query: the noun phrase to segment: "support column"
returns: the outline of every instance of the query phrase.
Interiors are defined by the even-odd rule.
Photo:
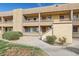
[[[73,10],[71,10],[70,15],[71,21],[73,21]]]
[[[39,22],[39,35],[41,35],[41,31],[40,22],[41,17],[40,19],[41,15],[40,17],[40,13],[38,14]]]
[[[2,15],[1,17],[2,23],[4,23],[4,19]]]
[[[22,29],[22,24],[23,16],[22,9],[15,9],[13,12],[13,31],[18,31],[23,32]]]
[[[72,9],[70,13],[72,24],[72,36],[73,38],[73,23],[74,17],[73,19],[74,16],[73,11]],[[74,40],[72,38],[71,42]]]
[[[3,26],[4,20],[3,16],[1,16],[1,25],[2,23],[1,29],[0,36],[2,39],[2,35],[4,32]]]
[[[73,22],[74,18],[73,20],[74,15],[73,14],[73,10],[71,10],[70,14],[70,18],[72,22],[72,27],[73,27]],[[72,32],[73,32],[73,28],[72,28]],[[73,35],[73,33],[71,34]]]
[[[4,23],[4,19],[2,15],[1,17],[1,18],[2,23],[1,21],[2,25]],[[4,32],[3,25],[2,26],[2,34]]]

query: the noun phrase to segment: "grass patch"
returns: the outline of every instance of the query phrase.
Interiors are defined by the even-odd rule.
[[[31,46],[27,46],[18,44],[15,44],[3,41],[4,40],[0,40],[0,56],[46,56],[47,55],[44,51],[39,48]]]

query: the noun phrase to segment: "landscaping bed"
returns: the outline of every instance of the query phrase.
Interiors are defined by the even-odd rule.
[[[31,46],[27,46],[23,45],[10,43],[2,40],[0,40],[0,56],[46,56],[48,54],[46,53],[42,50],[39,48]]]

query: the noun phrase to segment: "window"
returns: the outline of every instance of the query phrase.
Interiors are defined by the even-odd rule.
[[[61,18],[59,19],[64,19],[64,15],[63,15],[59,17]]]
[[[26,27],[24,28],[25,32],[38,32],[37,29],[37,27]]]
[[[73,16],[74,20],[77,20],[78,18],[78,14],[77,14]]]
[[[73,26],[73,32],[78,32],[78,27],[77,26]]]
[[[8,31],[12,31],[14,29],[11,27],[6,29],[8,29]]]
[[[11,31],[13,30],[13,27],[4,27],[4,32]]]
[[[30,32],[30,28],[26,27],[25,29],[24,27],[25,32]]]
[[[52,17],[50,16],[48,16],[49,21]]]
[[[27,20],[30,21],[32,19],[28,18]]]
[[[0,18],[0,23],[2,21]]]
[[[33,27],[35,28],[32,28],[32,32],[38,32],[37,27]]]
[[[0,23],[2,21],[1,17],[0,19]]]
[[[1,32],[1,28],[0,26],[0,30]]]
[[[6,22],[9,20],[5,19],[5,23]]]

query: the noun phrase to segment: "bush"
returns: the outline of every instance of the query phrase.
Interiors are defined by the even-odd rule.
[[[20,37],[23,36],[23,33],[19,32],[18,32]]]
[[[59,43],[60,45],[64,45],[66,42],[66,38],[64,37],[60,38],[59,39]]]
[[[50,44],[54,44],[56,39],[58,38],[54,35],[52,36],[47,36],[46,38],[46,42]]]
[[[14,31],[10,31],[8,32],[3,33],[2,37],[3,39],[12,40],[16,40],[20,38],[20,37],[24,35],[20,32]]]

